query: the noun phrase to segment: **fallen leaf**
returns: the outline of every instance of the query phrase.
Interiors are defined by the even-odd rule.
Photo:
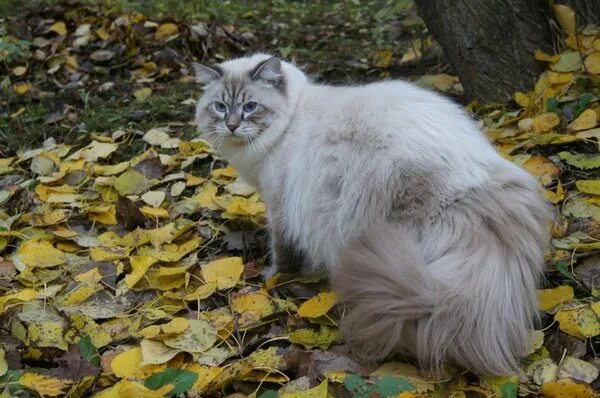
[[[36,391],[42,396],[54,397],[63,394],[63,390],[69,386],[71,382],[64,380],[60,380],[56,378],[36,373],[28,372],[20,376],[19,384],[29,389]]]
[[[136,99],[138,101],[143,101],[147,99],[152,93],[152,89],[148,87],[144,87],[134,91],[133,95]]]
[[[301,305],[298,310],[298,315],[309,318],[316,318],[324,315],[337,303],[338,299],[337,293],[331,292],[327,292],[323,293],[320,293],[316,296],[308,300]]]
[[[567,303],[573,299],[574,295],[573,288],[570,286],[561,286],[551,289],[546,289],[538,290],[538,308],[543,311],[546,311],[555,307],[561,304]]]
[[[170,38],[178,34],[179,32],[178,26],[172,23],[164,23],[166,24],[161,24],[158,28],[155,33],[155,39],[158,40],[162,41]]]
[[[202,275],[205,282],[208,283],[212,282],[216,283],[218,290],[224,290],[232,288],[239,282],[244,270],[242,259],[239,257],[228,257],[211,262],[202,266]]]
[[[566,397],[573,398],[591,398],[595,397],[595,394],[591,387],[587,385],[578,383],[569,379],[555,381],[545,383],[540,390],[540,393],[546,397],[551,398],[562,398]]]

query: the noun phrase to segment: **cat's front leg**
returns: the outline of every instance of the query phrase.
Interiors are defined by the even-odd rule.
[[[266,268],[263,272],[263,276],[267,279],[277,273],[301,273],[305,272],[310,268],[306,256],[302,251],[302,250],[296,247],[290,242],[286,240],[282,233],[275,228],[271,228],[271,265]]]

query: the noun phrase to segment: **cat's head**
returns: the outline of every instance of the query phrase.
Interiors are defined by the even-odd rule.
[[[230,60],[214,66],[207,66],[195,63],[196,80],[203,86],[204,93],[197,106],[196,119],[200,133],[218,149],[223,146],[243,146],[257,139],[283,120],[289,118],[292,93],[290,87],[290,81],[298,69],[280,59],[263,54],[257,54],[252,56]]]

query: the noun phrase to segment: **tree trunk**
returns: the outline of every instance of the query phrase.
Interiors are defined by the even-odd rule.
[[[567,5],[576,11],[577,19],[577,23],[578,27],[582,28],[589,24],[600,25],[600,0],[559,0],[554,3]]]
[[[462,84],[468,99],[485,102],[504,101],[511,99],[515,91],[530,91],[540,74],[544,69],[544,65],[534,59],[533,54],[536,49],[552,52],[552,38],[550,28],[543,11],[535,0],[416,0],[418,11],[432,33],[443,49]],[[579,0],[585,2],[589,0]]]

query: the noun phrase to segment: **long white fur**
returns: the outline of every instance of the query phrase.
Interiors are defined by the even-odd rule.
[[[243,145],[238,138],[206,136],[235,167],[244,179],[258,186],[267,204],[270,226],[279,238],[300,251],[316,269],[323,267],[332,275],[333,283],[351,309],[342,328],[361,358],[378,360],[398,352],[414,355],[424,366],[437,367],[448,360],[483,374],[506,374],[518,370],[518,357],[527,350],[527,334],[536,312],[536,287],[541,276],[549,210],[539,194],[536,182],[525,172],[500,156],[458,105],[434,93],[403,81],[388,81],[353,87],[336,87],[311,83],[301,69],[282,61],[286,94],[278,99],[274,121],[265,130],[258,132],[252,145]],[[220,63],[225,78],[244,78],[258,63],[268,58],[264,53]],[[200,132],[212,129],[202,112],[220,90],[217,83],[199,101],[197,115]],[[269,93],[257,88],[257,101]]]

